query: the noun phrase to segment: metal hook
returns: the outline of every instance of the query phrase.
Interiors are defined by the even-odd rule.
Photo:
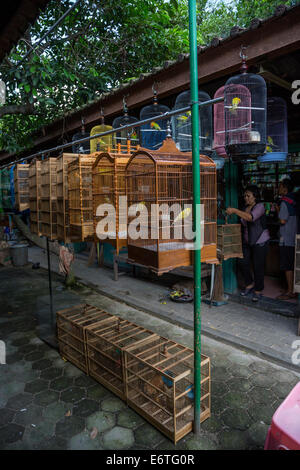
[[[155,81],[152,86],[152,91],[154,96],[158,95],[157,94],[157,92],[156,85],[157,85]]]
[[[245,61],[248,57],[245,53],[244,55],[244,51],[249,47],[247,46],[241,45],[240,56],[243,61]]]

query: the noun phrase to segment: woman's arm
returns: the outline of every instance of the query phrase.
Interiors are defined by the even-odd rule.
[[[251,222],[253,219],[252,214],[244,211],[242,211],[238,209],[229,207],[229,208],[226,209],[226,213],[229,215],[235,214],[241,218],[247,221]]]

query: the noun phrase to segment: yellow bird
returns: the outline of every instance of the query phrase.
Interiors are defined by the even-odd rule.
[[[232,114],[236,114],[237,111],[236,111],[239,104],[240,104],[241,100],[240,98],[236,97],[232,99],[232,105],[229,109],[229,110]]]
[[[159,130],[160,132],[161,128],[157,123],[153,121],[154,122],[151,122],[150,126],[152,129]]]
[[[192,211],[191,212],[191,208],[187,208],[183,210],[176,216],[176,217],[173,222],[174,225],[177,222],[186,218],[190,215]]]

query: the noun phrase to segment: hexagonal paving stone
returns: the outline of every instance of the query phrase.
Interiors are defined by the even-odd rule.
[[[24,432],[24,427],[16,424],[14,423],[10,423],[1,428],[0,429],[0,447],[4,444],[5,444],[13,443],[23,438],[22,437]]]
[[[252,371],[247,367],[239,365],[233,365],[235,366],[231,368],[231,374],[235,377],[240,377],[249,378],[253,373],[253,371]]]
[[[29,344],[27,344],[20,347],[19,348],[18,352],[24,355],[26,355],[30,353],[35,352],[37,348],[35,345]]]
[[[50,382],[49,388],[58,391],[62,391],[67,389],[73,386],[73,379],[68,377],[64,377],[62,376]]]
[[[263,449],[269,426],[267,424],[261,423],[255,423],[248,429],[247,434],[251,443],[255,446],[255,448]]]
[[[273,373],[274,371],[273,367],[268,363],[260,361],[254,361],[256,362],[252,362],[249,366],[250,369],[256,372],[264,374]]]
[[[223,382],[215,382],[213,379],[212,381],[211,388],[213,397],[214,396],[216,396],[220,397],[229,392],[229,387],[227,383]],[[233,380],[232,378],[231,380]]]
[[[5,384],[1,384],[0,403],[0,407],[4,407],[9,399],[14,396],[24,391],[25,384],[22,382],[18,382],[12,381]]]
[[[243,392],[248,392],[251,388],[253,386],[251,382],[249,380],[245,380],[245,378],[234,377],[227,382],[227,384],[230,390],[238,391]]]
[[[251,382],[253,385],[257,385],[264,388],[269,388],[274,384],[275,380],[273,376],[273,374],[269,375],[257,373],[254,373],[251,378]]]
[[[128,408],[122,411],[118,414],[118,424],[122,427],[131,428],[129,429],[134,429],[141,425],[145,423],[144,419],[132,410]]]
[[[52,380],[61,376],[62,376],[62,369],[52,367],[43,371],[42,370],[40,377],[45,380]]]
[[[85,375],[81,375],[83,376],[78,377],[74,380],[74,384],[79,387],[82,387],[87,388],[95,385],[95,381],[90,377]]]
[[[213,433],[217,433],[223,430],[224,426],[222,421],[220,417],[218,416],[211,416],[203,422],[201,424],[201,429],[202,429],[206,432]]]
[[[82,399],[85,398],[86,394],[86,390],[81,388],[76,387],[72,387],[68,389],[61,394],[61,400],[66,402],[69,403],[73,403],[77,402]]]
[[[259,405],[252,405],[248,410],[249,415],[253,418],[254,422],[262,422],[269,425],[271,424],[272,418],[276,410],[276,406],[266,405],[263,406]]]
[[[241,431],[229,430],[231,431],[224,431],[224,432],[220,434],[220,449],[225,450],[246,450],[248,447],[248,445],[246,433],[239,432]]]
[[[254,402],[258,404],[264,404],[266,405],[271,403],[274,402],[274,401],[276,397],[273,391],[271,390],[264,389],[263,387],[262,387],[257,386],[253,387],[249,393],[249,394]]]
[[[73,413],[74,415],[83,417],[83,418],[87,417],[91,415],[99,410],[99,403],[93,400],[88,399],[84,399],[75,405],[74,404]]]
[[[285,370],[276,370],[278,371],[273,372],[272,376],[273,374],[274,381],[277,381],[283,383],[289,383],[293,386],[292,387],[296,385],[299,381],[300,379],[296,375],[289,371]]]
[[[228,381],[231,377],[231,375],[227,370],[225,367],[215,367],[213,370],[213,378],[215,382],[224,382]]]
[[[53,365],[54,367],[62,369],[67,365],[67,362],[65,361],[60,357],[59,357],[55,359],[52,359]]]
[[[100,434],[110,429],[115,425],[116,419],[115,415],[112,413],[100,411],[98,411],[92,415],[87,418],[86,425],[87,428],[90,432],[95,426],[98,430]]]
[[[43,359],[39,361],[33,363],[32,368],[35,369],[40,370],[44,370],[50,368],[52,365],[52,361],[48,359]]]
[[[86,430],[81,433],[76,435],[77,436],[72,437],[68,443],[68,449],[73,450],[101,450],[103,449],[100,444],[99,437],[97,436],[93,440],[90,436],[90,433]]]
[[[12,345],[15,346],[20,347],[18,346],[23,346],[28,344],[28,339],[26,337],[22,337],[17,339],[16,339],[12,341]]]
[[[34,397],[34,403],[41,406],[46,406],[56,401],[58,401],[59,397],[59,393],[51,390],[47,390],[42,392],[41,392]]]
[[[34,397],[30,394],[26,393],[22,393],[10,398],[7,402],[6,407],[15,410],[19,410],[25,408],[32,402],[33,398]]]
[[[147,423],[137,429],[134,434],[135,436],[135,443],[139,445],[142,445],[148,448],[152,449],[157,445],[164,439],[164,435],[159,432],[156,428]]]
[[[90,387],[87,389],[87,393],[88,397],[93,399],[97,401],[99,401],[106,397],[110,396],[113,397],[114,395],[107,389],[99,384],[97,384]]]
[[[84,419],[77,416],[69,416],[71,417],[66,417],[59,421],[56,425],[55,431],[57,435],[60,435],[65,438],[70,438],[80,433],[84,430],[85,424]]]
[[[251,403],[251,399],[250,394],[246,395],[248,394],[240,392],[233,392],[235,391],[227,393],[223,398],[225,407],[238,408],[248,408],[248,407]]]
[[[103,439],[103,445],[104,449],[119,450],[124,449],[128,449],[133,446],[134,442],[134,436],[132,430],[116,426],[112,429],[104,434]]]
[[[201,437],[192,436],[192,437],[186,439],[185,445],[184,448],[188,450],[216,450],[218,447],[217,443],[213,440],[211,436],[210,437],[201,435]]]
[[[126,408],[126,404],[120,399],[116,397],[110,397],[112,398],[108,398],[104,399],[101,405],[102,410],[105,411],[114,412],[119,411],[125,408]]]
[[[25,356],[26,361],[34,362],[35,361],[39,361],[41,358],[40,352],[36,351],[25,355],[24,358]]]
[[[279,382],[272,385],[271,389],[279,399],[285,399],[289,393],[290,393],[293,388],[293,385],[289,383],[281,383]]]
[[[221,418],[225,425],[226,425],[231,429],[240,430],[242,431],[248,429],[253,422],[253,421],[248,414],[246,410],[242,409],[230,409],[230,408],[226,410],[221,414]]]
[[[13,420],[15,413],[14,411],[5,408],[1,408],[0,411],[0,427],[11,422]]]
[[[44,380],[38,379],[37,380],[30,382],[25,385],[24,391],[30,393],[35,394],[47,389],[48,389],[49,385],[49,382]]]
[[[66,375],[68,377],[78,377],[85,373],[70,363],[67,363],[65,367],[64,368],[64,375]]]
[[[39,406],[32,404],[23,409],[25,410],[23,411],[18,411],[15,416],[15,420],[14,421],[18,424],[26,426],[28,424],[36,424],[42,420],[42,408]]]
[[[49,420],[55,422],[56,422],[64,418],[65,414],[70,410],[72,414],[73,405],[71,404],[59,401],[60,402],[54,402],[43,409],[43,416]]]
[[[68,441],[65,439],[59,436],[52,436],[54,437],[44,439],[39,442],[39,449],[42,450],[66,450],[67,448]]]
[[[17,353],[11,354],[6,356],[6,364],[13,364],[19,361],[23,358],[23,354],[22,354],[18,352]]]

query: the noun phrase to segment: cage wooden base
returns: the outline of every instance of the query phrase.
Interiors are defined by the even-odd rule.
[[[112,315],[96,307],[82,304],[75,307],[68,308],[57,312],[57,332],[60,354],[86,373],[88,373],[88,365],[86,347],[86,330],[93,325],[98,324],[102,324],[114,317]]]

